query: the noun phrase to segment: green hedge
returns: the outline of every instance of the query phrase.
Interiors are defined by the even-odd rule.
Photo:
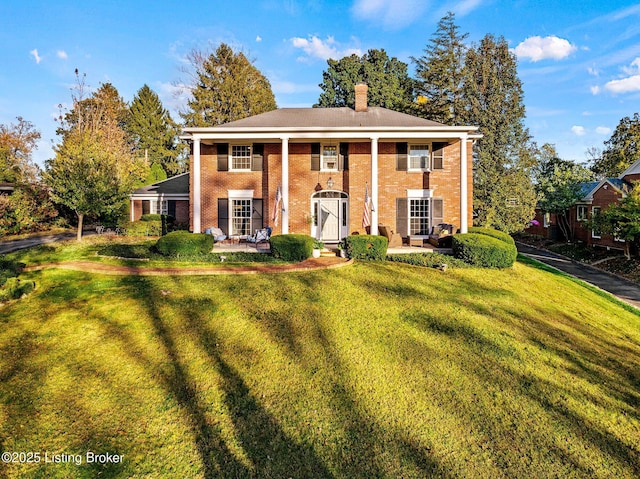
[[[214,242],[213,236],[201,233],[197,234],[191,233],[187,231],[178,231],[167,234],[156,241],[156,248],[162,255],[175,257],[186,256],[193,256],[207,254],[212,251]]]
[[[517,256],[517,251],[515,245],[508,244],[504,241],[488,235],[473,233],[459,234],[453,237],[453,251],[454,257],[474,266],[492,268],[507,268],[513,266]]]
[[[152,214],[145,214],[141,216],[140,221],[163,221],[167,223],[173,223],[174,221],[174,217],[170,215]]]
[[[385,236],[367,235],[352,235],[345,238],[347,257],[350,258],[364,260],[385,260],[388,246],[388,240]]]
[[[297,262],[305,260],[311,257],[313,253],[314,238],[310,236],[301,234],[284,234],[271,236],[270,240],[271,254],[275,257],[287,261]]]
[[[479,227],[472,227],[468,229],[468,233],[480,234],[492,237],[500,240],[511,245],[515,245],[514,239],[507,233],[497,230],[491,228]]]
[[[161,236],[167,232],[165,227],[163,230],[163,223],[159,220],[149,220],[143,221],[127,222],[123,223],[120,225],[126,229],[126,235],[134,237],[141,236]]]
[[[431,268],[441,268],[444,263],[449,267],[466,268],[470,267],[467,263],[452,256],[434,252],[435,253],[419,253],[397,254],[387,255],[387,261],[395,262]]]
[[[30,280],[21,280],[16,277],[11,277],[6,280],[6,282],[0,291],[0,302],[4,302],[10,300],[19,298],[26,294],[31,293],[35,288],[35,282]]]
[[[0,257],[0,287],[5,284],[8,279],[17,276],[25,265],[26,264],[22,263]]]

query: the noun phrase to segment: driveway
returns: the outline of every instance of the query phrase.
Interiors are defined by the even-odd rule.
[[[563,256],[544,250],[532,247],[521,243],[517,243],[518,252],[524,255],[568,274],[582,280],[610,293],[625,302],[640,309],[640,286],[636,284],[588,265],[573,261]]]
[[[76,238],[76,232],[70,232],[68,233],[63,233],[48,235],[28,237],[23,239],[0,242],[0,254],[3,254],[39,245],[72,239]],[[96,232],[84,231],[83,235],[94,234]]]

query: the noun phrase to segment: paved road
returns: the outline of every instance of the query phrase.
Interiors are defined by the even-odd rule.
[[[7,253],[43,244],[44,244],[76,238],[76,232],[70,232],[68,233],[64,233],[49,235],[31,237],[18,240],[15,240],[0,242],[0,254]],[[84,235],[94,234],[96,232],[84,231]]]
[[[517,243],[518,251],[526,256],[548,265],[598,287],[603,290],[612,294],[621,300],[640,309],[640,286],[634,283],[587,265],[572,261],[560,255],[519,243]]]

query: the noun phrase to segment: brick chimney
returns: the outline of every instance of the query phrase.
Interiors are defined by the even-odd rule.
[[[365,82],[360,82],[355,85],[355,112],[366,112],[368,107],[367,102],[368,86]]]

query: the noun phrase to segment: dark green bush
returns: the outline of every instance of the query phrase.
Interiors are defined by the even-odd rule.
[[[163,232],[167,232],[165,228],[163,231],[163,223],[159,220],[150,220],[144,221],[140,221],[120,223],[126,230],[126,235],[134,237],[141,236],[162,236]]]
[[[388,241],[386,237],[373,235],[352,235],[345,239],[346,245],[347,257],[350,258],[364,260],[385,260],[388,246]]]
[[[469,267],[469,265],[463,261],[455,258],[453,256],[437,253],[420,253],[398,254],[387,255],[387,261],[396,262],[418,266],[433,268],[441,268],[444,263],[449,267],[455,267],[462,268]]]
[[[475,233],[461,234],[453,236],[453,256],[473,266],[492,268],[507,268],[513,265],[517,256],[517,251],[515,245],[506,244],[506,242],[491,236]]]
[[[191,233],[187,231],[177,231],[168,234],[160,238],[156,243],[156,248],[158,252],[165,256],[181,257],[182,256],[194,256],[206,254],[212,251],[214,241],[213,236],[201,233],[197,234]]]
[[[174,217],[170,215],[152,214],[145,214],[141,216],[140,221],[163,221],[167,223],[173,223],[174,221]]]
[[[507,233],[497,230],[491,228],[477,227],[472,227],[468,229],[468,233],[480,234],[488,236],[493,237],[511,245],[515,245],[514,239]]]
[[[0,288],[10,278],[18,276],[20,272],[25,265],[22,263],[0,257]]]
[[[2,289],[0,289],[0,302],[6,301],[19,298],[26,294],[31,293],[35,288],[35,282],[30,280],[21,280],[16,277],[10,277],[6,282]]]
[[[314,238],[310,236],[301,234],[284,234],[271,236],[270,240],[271,252],[274,257],[287,261],[295,262],[305,260],[311,257],[313,253]]]

